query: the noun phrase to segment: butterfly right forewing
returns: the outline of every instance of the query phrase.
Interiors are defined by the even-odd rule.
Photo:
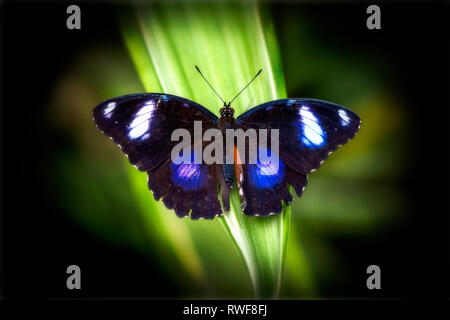
[[[237,125],[244,128],[258,128],[279,129],[280,157],[292,168],[301,174],[307,174],[317,169],[328,156],[332,152],[355,136],[360,127],[360,119],[355,113],[338,105],[324,101],[312,99],[281,99],[262,104],[239,116],[236,120]]]

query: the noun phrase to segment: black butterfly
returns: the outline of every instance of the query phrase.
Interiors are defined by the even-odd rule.
[[[223,214],[218,195],[220,189],[224,210],[229,211],[229,190],[236,182],[241,200],[242,209],[245,214],[251,216],[259,215],[264,216],[282,211],[282,201],[289,205],[293,199],[288,189],[288,184],[294,188],[297,195],[301,195],[307,183],[307,174],[317,169],[332,151],[349,141],[359,129],[360,119],[355,113],[335,104],[319,100],[298,98],[276,100],[259,105],[234,119],[234,110],[230,107],[231,103],[248,85],[229,103],[224,103],[224,107],[220,109],[220,118],[197,103],[174,95],[154,93],[134,94],[117,97],[103,102],[93,110],[94,120],[100,130],[117,144],[128,157],[131,164],[140,170],[148,172],[148,186],[156,200],[162,199],[166,207],[174,210],[178,217],[189,216],[193,219],[203,218],[210,219]],[[174,164],[171,159],[171,150],[178,142],[171,140],[172,131],[179,128],[187,129],[193,136],[194,128],[194,121],[202,121],[203,132],[211,128],[217,128],[222,131],[228,128],[255,129],[279,129],[279,161],[276,171],[268,164],[258,160],[256,164],[224,164],[188,163]],[[261,151],[258,147],[258,156]]]

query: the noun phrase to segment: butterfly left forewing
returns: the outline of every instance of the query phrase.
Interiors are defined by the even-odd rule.
[[[166,94],[147,93],[122,96],[105,101],[96,107],[93,112],[95,122],[99,129],[121,147],[122,151],[127,155],[130,162],[142,171],[151,171],[170,157],[172,148],[176,145],[178,141],[171,141],[172,132],[177,129],[187,129],[193,136],[194,126],[194,121],[202,121],[203,130],[214,127],[218,120],[216,116],[199,104],[183,98]]]

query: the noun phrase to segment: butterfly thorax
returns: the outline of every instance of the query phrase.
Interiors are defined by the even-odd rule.
[[[220,110],[219,112],[221,117],[221,120],[226,118],[229,119],[233,119],[234,121],[234,109],[230,107],[230,103],[224,103],[224,105]]]

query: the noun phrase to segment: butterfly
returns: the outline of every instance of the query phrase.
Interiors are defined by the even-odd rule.
[[[178,96],[162,93],[148,93],[124,95],[104,101],[93,110],[94,120],[98,128],[115,142],[138,170],[147,172],[148,186],[156,201],[161,199],[166,207],[173,210],[179,218],[188,216],[192,219],[212,219],[230,210],[229,191],[237,186],[242,211],[249,216],[265,216],[282,212],[283,202],[288,206],[294,200],[288,188],[292,186],[298,196],[301,196],[307,184],[307,175],[317,169],[332,152],[355,136],[360,127],[360,118],[353,112],[341,106],[325,101],[303,98],[293,98],[276,100],[261,104],[235,118],[231,102],[259,75],[261,70],[228,104],[221,98],[196,66],[201,75],[223,102],[219,118],[209,110],[197,103]],[[197,163],[190,161],[175,163],[170,155],[177,142],[170,139],[174,130],[181,128],[194,135],[195,121],[202,121],[202,134],[209,129],[217,129],[223,132],[227,129],[258,129],[278,130],[279,140],[279,151],[275,167],[272,162],[262,161],[260,155],[269,152],[258,145],[256,162],[241,161],[249,157],[248,151],[243,152],[234,147],[235,163]],[[221,193],[222,207],[219,199]]]

